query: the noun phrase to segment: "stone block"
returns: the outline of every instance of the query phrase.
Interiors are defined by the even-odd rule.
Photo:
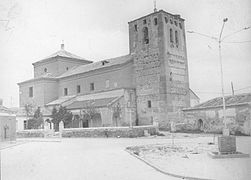
[[[218,144],[219,152],[222,153],[232,153],[236,152],[236,137],[234,136],[221,136],[219,137],[218,138]]]

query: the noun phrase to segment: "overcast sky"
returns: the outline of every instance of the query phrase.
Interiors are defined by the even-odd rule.
[[[18,96],[19,96],[17,83],[29,79],[33,78],[33,70],[32,63],[50,55],[59,49],[63,39],[64,41],[66,50],[87,59],[95,61],[118,56],[124,55],[129,53],[128,32],[128,22],[132,20],[153,12],[153,0],[59,0],[0,0],[0,96],[4,101],[4,105],[8,106],[18,106]],[[251,26],[251,0],[157,0],[157,8],[175,14],[180,14],[185,20],[186,30],[191,30],[218,37],[222,24],[222,19],[228,17],[223,34],[227,35],[246,27]],[[204,101],[220,95],[221,90],[220,79],[220,70],[217,45],[214,41],[195,34],[190,34],[186,33],[189,69],[190,88]],[[246,43],[243,41],[251,41],[251,29],[233,35],[224,41],[231,42],[244,42],[242,43],[224,43],[222,51],[223,59],[224,79],[225,93],[230,95],[231,89],[230,82],[233,82],[236,93],[251,92],[251,42]]]

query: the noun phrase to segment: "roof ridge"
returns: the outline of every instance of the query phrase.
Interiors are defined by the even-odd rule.
[[[71,69],[62,74],[57,77],[60,78],[61,78],[70,76],[82,73],[88,72],[92,70],[95,70],[100,69],[104,67],[110,67],[114,65],[123,64],[131,60],[130,56],[131,57],[132,57],[131,54],[127,54],[127,55],[120,56],[108,59],[105,59],[98,61],[87,64],[80,65],[73,69]],[[107,61],[103,64],[100,64],[105,61]]]

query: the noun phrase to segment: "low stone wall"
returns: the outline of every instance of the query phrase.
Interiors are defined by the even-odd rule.
[[[155,126],[151,125],[152,126],[134,126],[133,128],[127,127],[108,127],[88,128],[71,128],[63,129],[62,133],[62,137],[141,137],[145,135],[144,131],[147,131],[149,135],[156,135],[158,130],[159,129]]]
[[[17,138],[29,138],[40,137],[44,137],[44,130],[42,129],[31,129],[33,130],[29,130],[17,131],[16,136],[17,134]]]

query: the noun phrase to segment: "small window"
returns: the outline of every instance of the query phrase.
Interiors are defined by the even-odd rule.
[[[137,33],[137,24],[134,25],[134,29]]]
[[[94,88],[94,83],[90,83],[90,91],[94,91],[95,87]]]
[[[144,19],[143,22],[143,24],[146,24],[146,19]]]
[[[169,29],[170,33],[170,42],[173,43],[173,31],[170,27],[170,31]]]
[[[29,87],[29,97],[33,97],[33,87]]]
[[[47,68],[44,68],[44,72],[47,72]]]
[[[174,21],[175,26],[177,26],[177,21]]]
[[[69,69],[69,67],[66,67],[67,72]]]
[[[81,91],[81,86],[79,85],[77,85],[77,93],[80,93]]]
[[[152,107],[151,102],[149,99],[147,102],[147,107],[150,108]]]
[[[143,41],[146,45],[147,43],[148,45],[149,41],[148,28],[146,27],[144,27],[143,30]]]
[[[154,18],[154,25],[157,25],[158,23],[158,22],[157,18]]]
[[[179,25],[180,29],[182,29],[182,24],[180,22]]]
[[[178,37],[178,33],[179,32],[175,31],[175,42],[178,46],[179,42]]]
[[[24,129],[28,129],[28,125],[27,120],[24,120]]]
[[[110,82],[109,84],[109,80],[106,80],[105,83],[105,87],[108,88],[109,88]]]
[[[64,88],[64,96],[67,96],[68,94],[68,88]]]
[[[168,23],[168,19],[169,18],[165,17],[165,23]]]
[[[172,81],[173,80],[172,73],[171,71],[170,74],[169,80]]]
[[[170,23],[173,24],[173,20],[171,19],[170,18]]]

